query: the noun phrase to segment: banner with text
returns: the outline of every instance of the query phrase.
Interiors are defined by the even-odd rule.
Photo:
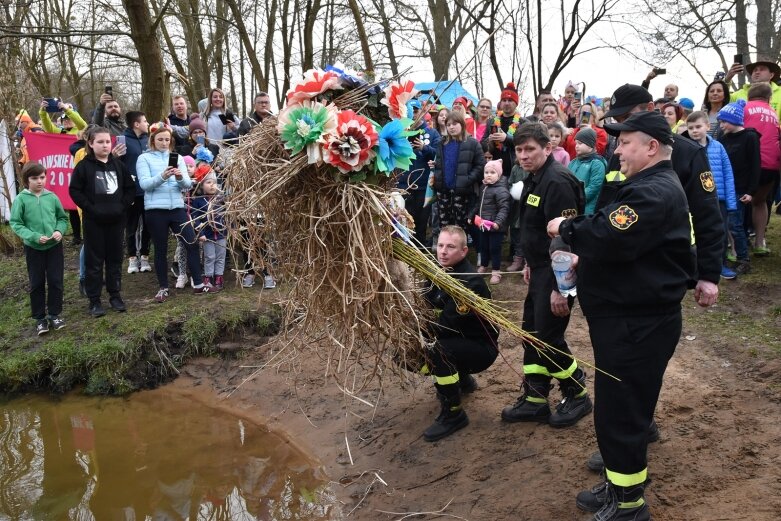
[[[25,139],[30,159],[41,163],[47,170],[46,188],[57,195],[66,210],[77,209],[69,194],[69,185],[74,166],[73,158],[69,150],[70,145],[77,140],[76,136],[61,134],[53,134],[38,132],[34,132],[25,134]]]

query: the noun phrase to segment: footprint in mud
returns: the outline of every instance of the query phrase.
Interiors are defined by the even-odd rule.
[[[673,407],[672,406],[671,413],[674,414],[688,414],[692,413],[694,409],[691,407],[684,405],[677,405]]]
[[[693,433],[694,433],[700,430],[697,427],[688,423],[681,423],[674,426],[673,430],[679,435],[683,437],[688,436]]]

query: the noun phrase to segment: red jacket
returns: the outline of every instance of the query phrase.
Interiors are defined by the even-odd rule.
[[[596,132],[597,136],[596,146],[595,150],[597,154],[604,157],[608,142],[608,137],[606,131],[599,127],[592,125],[592,129]],[[569,153],[571,159],[575,159],[577,155],[575,149],[575,136],[580,129],[578,128],[568,135],[562,147]]]

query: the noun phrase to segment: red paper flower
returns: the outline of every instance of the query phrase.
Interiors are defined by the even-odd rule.
[[[340,78],[336,72],[330,71],[324,71],[317,69],[311,69],[305,73],[302,81],[294,85],[287,93],[287,100],[288,104],[300,103],[315,97],[328,90],[342,90]]]
[[[392,119],[399,119],[412,117],[407,110],[407,102],[416,96],[418,92],[414,87],[414,82],[407,80],[402,83],[392,82],[384,91],[385,97],[381,102],[389,107],[389,114]]]
[[[327,141],[323,148],[323,161],[336,167],[343,173],[357,172],[373,159],[375,155],[373,148],[378,142],[378,134],[372,123],[363,116],[350,110],[345,110],[338,114],[336,132],[327,137]]]

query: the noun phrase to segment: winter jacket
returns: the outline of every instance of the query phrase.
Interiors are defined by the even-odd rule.
[[[219,116],[225,114],[220,109],[214,109],[207,115],[201,113],[201,117],[206,124],[206,137],[211,141],[221,141],[224,139],[229,139],[234,138],[238,135],[237,131],[229,132],[226,125],[222,123],[222,121]],[[237,126],[241,123],[235,115],[231,114],[234,122]]]
[[[769,84],[771,88],[771,94],[770,105],[775,111],[779,119],[781,119],[781,86],[771,81]],[[745,83],[743,87],[734,92],[731,93],[729,101],[734,102],[740,99],[748,101],[748,91],[750,87],[750,83]]]
[[[115,223],[125,219],[127,210],[134,201],[136,190],[135,183],[131,175],[121,161],[110,155],[106,163],[99,160],[93,155],[88,155],[77,164],[73,172],[69,188],[69,192],[74,202],[82,211],[85,218],[102,223]]]
[[[736,197],[739,198],[746,194],[753,195],[758,188],[760,172],[760,139],[756,129],[746,128],[741,131],[726,133],[721,136],[719,140],[726,150],[732,167],[735,184]]]
[[[76,135],[82,130],[86,128],[87,124],[79,114],[79,113],[72,109],[67,109],[63,111],[74,124],[74,127],[68,130],[54,125],[47,111],[43,109],[39,109],[39,115],[40,123],[46,133]]]
[[[476,201],[476,205],[471,213],[472,219],[474,222],[474,216],[478,215],[482,218],[494,222],[499,226],[499,230],[488,230],[491,231],[506,231],[508,227],[511,203],[512,199],[507,185],[506,178],[501,176],[495,184],[482,184],[480,188],[480,194]]]
[[[718,141],[707,135],[707,144],[706,148],[711,169],[720,201],[725,202],[728,211],[737,210],[737,202],[735,190],[735,184],[732,167],[727,152],[722,144]]]
[[[211,196],[203,195],[193,197],[190,201],[191,211],[191,216],[195,222],[195,227],[199,235],[214,241],[227,238],[227,231],[224,220],[224,213],[225,211],[224,198],[220,195]]]
[[[475,189],[476,184],[482,181],[485,162],[481,146],[475,139],[469,137],[464,141],[460,142],[455,180],[455,186],[453,190],[457,195],[466,195],[473,194]],[[445,175],[443,171],[443,154],[444,140],[440,145],[435,161],[434,180],[434,190],[438,192],[444,192],[448,190],[445,181]]]
[[[92,123],[107,128],[112,136],[117,136],[122,135],[127,127],[124,120],[120,118],[116,120],[105,117],[105,105],[100,103],[96,106],[92,120]]]
[[[781,147],[780,143],[781,133],[781,128],[779,128],[779,117],[765,101],[754,100],[747,103],[744,112],[744,127],[756,129],[760,136],[760,146],[761,168],[764,169],[778,171],[781,166]]]
[[[552,152],[554,159],[563,165],[568,166],[571,160],[568,152],[560,146],[555,148]]]
[[[498,146],[495,142],[489,141],[489,136],[497,130],[494,125],[493,118],[489,119],[488,126],[483,136],[481,143],[487,147],[491,151],[493,160],[500,159],[503,161],[503,176],[509,176],[516,161],[513,137],[507,132],[512,125],[515,115],[505,116],[502,112],[500,115],[500,127],[506,134],[505,141]],[[519,118],[519,126],[530,120],[523,118]]]
[[[607,152],[608,138],[607,132],[604,129],[591,124],[591,128],[596,132],[597,136],[595,152],[604,158]],[[577,134],[581,128],[577,128],[567,136],[562,146],[569,154],[571,159],[575,159],[577,155],[575,148],[575,142]]]
[[[437,131],[424,124],[418,129],[422,131],[417,137],[426,144],[421,150],[413,148],[415,155],[415,159],[412,163],[407,171],[400,174],[397,179],[397,188],[409,191],[425,191],[430,172],[428,161],[434,160],[441,141],[441,137]]]
[[[182,179],[178,181],[174,175],[164,180],[161,174],[168,168],[169,151],[158,151],[150,150],[140,156],[137,163],[137,173],[141,187],[144,191],[144,210],[160,209],[169,210],[185,207],[182,191],[190,188],[192,184],[183,157],[179,155],[178,168],[182,175]]]
[[[67,230],[69,218],[57,196],[52,192],[45,189],[38,197],[25,188],[14,200],[11,209],[10,225],[15,234],[21,238],[25,245],[36,250],[45,251],[57,245],[58,241],[51,239],[42,245],[38,240],[43,236],[51,237],[55,231],[59,231],[63,236]]]
[[[176,149],[177,153],[184,156],[190,156],[194,158],[196,157],[196,153],[194,150],[197,144],[193,142],[188,138],[181,146],[177,146]],[[215,144],[206,142],[205,147],[211,152],[214,158],[213,162],[216,161],[218,155],[220,151],[219,146]]]
[[[122,156],[122,160],[125,167],[130,173],[136,184],[136,196],[143,196],[143,191],[139,183],[136,168],[138,159],[142,153],[146,152],[148,148],[148,140],[149,136],[145,133],[138,137],[133,129],[126,129],[123,134],[125,138],[125,142],[127,150],[125,155]]]
[[[595,212],[597,201],[605,178],[607,163],[602,157],[595,153],[582,157],[578,157],[570,162],[568,168],[584,185],[586,200],[585,214],[589,215]]]
[[[266,116],[262,117],[258,115],[255,111],[251,111],[244,120],[242,120],[239,126],[238,133],[240,137],[245,135],[249,133],[253,128],[261,123]]]

